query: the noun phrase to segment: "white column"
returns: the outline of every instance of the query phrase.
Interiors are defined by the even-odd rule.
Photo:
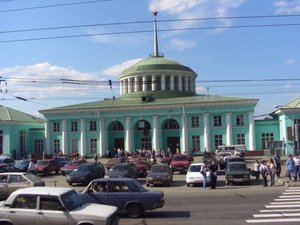
[[[45,124],[45,149],[44,149],[46,154],[49,154],[50,152],[50,132],[49,125],[49,121],[46,121]]]
[[[142,87],[142,91],[146,91],[147,89],[147,77],[145,76],[143,76]]]
[[[126,121],[125,128],[125,148],[124,150],[128,152],[131,152],[132,148],[131,150],[131,118],[129,117],[125,117]]]
[[[182,148],[181,153],[188,153],[187,144],[187,122],[186,115],[184,111],[184,106],[183,108],[182,123]]]
[[[81,119],[80,122],[81,120],[81,134],[80,132],[81,136],[80,134],[81,141],[80,156],[86,156],[86,138],[85,123],[85,119]]]
[[[104,149],[105,145],[104,134],[104,118],[102,117],[100,118],[99,119],[99,149],[100,147],[99,152],[100,156],[104,156],[106,154],[106,150]]]
[[[209,129],[210,131],[209,122],[209,114],[207,113],[205,114],[204,115],[204,149],[205,147],[206,151],[210,151],[210,134]]]
[[[226,141],[227,145],[232,145],[232,130],[231,117],[231,113],[226,113]]]
[[[134,79],[135,85],[134,84],[135,88],[135,92],[138,92],[139,90],[139,84],[137,75]]]
[[[255,135],[254,120],[254,112],[249,112],[249,150],[255,150]]]
[[[156,152],[159,148],[158,131],[158,116],[152,116],[153,120],[153,132],[152,137],[153,135],[152,142],[153,144],[152,145],[154,150],[155,148]]]
[[[170,78],[170,90],[174,90],[174,75],[171,75]]]
[[[166,88],[166,84],[165,77],[166,79],[165,75],[162,75],[161,80],[161,90],[165,90]]]
[[[63,154],[66,154],[67,152],[66,153],[67,149],[67,120],[65,119],[63,120],[62,121],[62,149],[61,149]]]
[[[182,91],[182,76],[178,76],[178,90],[181,91]]]
[[[152,91],[155,91],[156,89],[156,78],[155,80],[156,76],[154,75],[152,75],[151,84]]]

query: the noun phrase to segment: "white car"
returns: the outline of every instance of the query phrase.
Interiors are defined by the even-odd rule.
[[[203,176],[200,172],[201,168],[201,166],[205,165],[202,163],[192,163],[189,167],[187,172],[186,175],[186,185],[188,186],[196,184],[200,184],[203,183]],[[207,171],[206,174],[207,179],[207,183],[210,183],[211,181],[211,175],[209,171]]]
[[[27,224],[34,225],[76,225],[80,224],[91,225],[117,225],[119,221],[117,214],[117,208],[113,206],[109,206],[100,204],[94,204],[84,203],[73,189],[69,188],[53,187],[31,187],[29,188],[19,189],[11,194],[6,201],[0,202],[0,224],[13,225],[23,225]]]

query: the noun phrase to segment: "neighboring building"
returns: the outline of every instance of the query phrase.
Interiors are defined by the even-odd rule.
[[[46,117],[45,136],[45,144],[47,153],[56,153],[60,151],[64,154],[69,154],[77,151],[84,156],[91,156],[96,153],[102,156],[106,154],[108,150],[119,148],[129,152],[142,148],[159,150],[159,149],[184,152],[214,151],[218,145],[245,144],[249,150],[255,150],[255,139],[254,108],[259,100],[256,99],[202,95],[197,95],[195,85],[197,74],[190,68],[172,60],[165,58],[158,50],[156,23],[155,20],[154,41],[154,53],[149,57],[139,62],[122,72],[119,77],[120,83],[120,98],[73,105],[39,111]]]
[[[42,153],[44,149],[44,125],[45,121],[41,119],[25,113],[4,106],[0,106],[0,154],[11,154],[15,158],[20,158],[24,156],[24,154],[38,153]]]

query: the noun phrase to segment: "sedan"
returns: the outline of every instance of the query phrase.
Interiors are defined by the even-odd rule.
[[[79,194],[82,199],[86,202],[93,203],[98,203],[102,204],[111,205],[118,207],[119,211],[125,211],[129,217],[139,217],[147,210],[153,210],[157,208],[162,208],[165,202],[164,197],[164,193],[160,191],[153,191],[147,190],[142,186],[140,182],[135,179],[129,178],[109,178],[107,179],[98,179],[94,180],[85,188],[83,192]]]
[[[45,186],[45,182],[39,177],[38,177],[33,174],[25,172],[11,172],[9,173],[1,173],[0,176],[0,198],[7,198],[11,193],[20,188],[22,188],[34,186]]]
[[[170,185],[173,180],[173,172],[171,168],[168,165],[164,164],[153,164],[146,178],[146,185],[148,186],[152,184],[153,185],[159,185],[170,186]]]
[[[186,185],[188,186],[196,184],[200,184],[203,183],[203,176],[200,172],[201,168],[204,164],[205,163],[192,163],[189,167],[186,176]],[[207,182],[210,183],[211,181],[211,176],[210,171],[207,171],[206,174]]]
[[[73,183],[82,184],[86,185],[94,179],[99,178],[103,178],[105,174],[105,169],[101,163],[86,163],[79,165],[78,168],[74,169],[71,173],[66,176],[66,180],[69,185],[72,185]]]
[[[136,166],[132,163],[120,163],[111,167],[107,173],[106,176],[110,178],[137,178],[138,174],[138,172]]]
[[[83,159],[79,159],[77,160],[73,160],[68,162],[67,164],[60,168],[61,173],[64,177],[67,174],[71,173],[74,169],[78,168],[78,166],[82,164],[87,163],[87,160]]]
[[[247,166],[245,162],[241,162],[237,161],[235,162],[228,162],[226,166],[225,172],[225,176],[226,182],[227,185],[235,183],[243,183],[250,184],[250,170],[247,169]]]
[[[94,224],[101,225],[117,225],[119,221],[117,214],[116,216],[117,208],[116,207],[97,204],[89,204],[82,202],[75,191],[70,188],[48,187],[31,187],[29,188],[19,189],[10,195],[5,202],[0,202],[0,224],[13,225],[67,225],[74,225],[81,224],[90,225]]]

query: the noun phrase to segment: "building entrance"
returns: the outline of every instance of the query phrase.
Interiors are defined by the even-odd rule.
[[[114,148],[119,148],[124,150],[124,138],[115,138],[114,141]]]
[[[179,147],[180,149],[180,138],[178,137],[167,137],[167,143],[168,149],[169,147],[172,154],[176,154],[176,149],[178,148],[180,151]]]

